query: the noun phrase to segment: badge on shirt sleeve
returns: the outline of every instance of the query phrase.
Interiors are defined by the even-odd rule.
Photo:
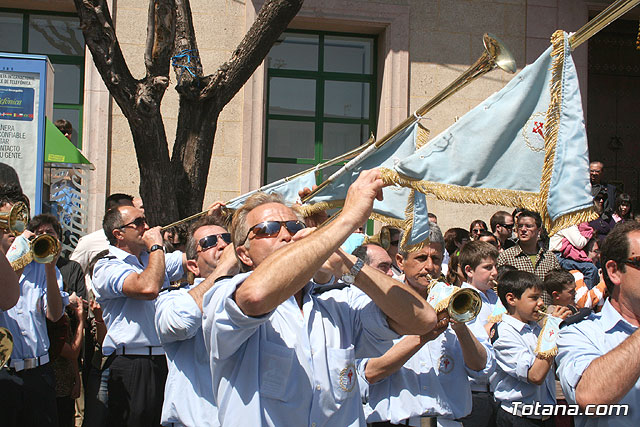
[[[454,361],[452,357],[451,357],[447,354],[443,354],[440,358],[439,363],[439,367],[438,369],[440,373],[446,374],[450,373],[453,369],[454,365]]]
[[[339,379],[339,384],[341,389],[347,392],[351,392],[353,389],[357,380],[356,376],[356,372],[354,364],[349,364],[340,372]]]

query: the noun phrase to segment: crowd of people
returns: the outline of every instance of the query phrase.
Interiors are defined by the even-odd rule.
[[[223,203],[215,202],[207,214],[186,228],[163,232],[147,223],[141,200],[118,192],[107,197],[102,229],[82,237],[70,258],[59,255],[47,263],[32,262],[14,272],[11,263],[24,242],[44,233],[63,240],[58,217],[43,213],[31,219],[25,232],[15,237],[5,225],[1,232],[0,325],[13,335],[13,353],[0,372],[2,426],[300,426],[425,426],[634,426],[640,424],[640,363],[636,357],[640,342],[640,224],[632,214],[631,197],[602,182],[602,163],[592,162],[590,172],[597,219],[567,228],[549,237],[538,213],[525,209],[495,212],[488,220],[441,232],[431,212],[429,239],[409,248],[401,246],[403,230],[390,228],[388,242],[368,242],[350,251],[343,245],[370,217],[374,200],[381,198],[383,183],[377,170],[364,171],[350,186],[343,208],[334,220],[320,226],[318,218],[305,218],[277,194],[255,193],[228,219],[221,214]],[[427,302],[436,283],[473,291],[482,302],[475,317],[466,323]],[[17,203],[29,203],[16,182],[0,183],[0,212],[7,213]],[[588,412],[599,405],[628,405],[625,412]]]

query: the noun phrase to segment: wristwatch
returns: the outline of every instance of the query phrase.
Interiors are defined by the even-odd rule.
[[[157,250],[161,250],[164,251],[164,247],[163,246],[158,244],[153,244],[155,245],[152,245],[148,252],[151,253]]]
[[[349,285],[353,284],[355,282],[355,278],[360,271],[364,265],[364,261],[360,258],[357,258],[357,260],[350,270],[349,273],[343,275],[341,279],[343,282]]]

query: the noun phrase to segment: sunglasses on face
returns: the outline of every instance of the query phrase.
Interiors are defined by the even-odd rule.
[[[480,228],[476,228],[472,229],[472,231],[473,234],[478,234],[482,231],[484,231],[484,229]]]
[[[640,256],[634,256],[636,257],[632,257],[624,261],[625,264],[630,266],[633,268],[640,270]]]
[[[230,233],[221,233],[219,234],[209,235],[199,240],[198,243],[201,249],[201,250],[197,252],[203,252],[213,247],[217,246],[219,239],[223,241],[227,244],[231,244],[231,237]]]
[[[511,223],[513,224],[498,224],[504,228],[511,230],[513,229],[515,224]]]
[[[125,228],[132,225],[136,228],[140,228],[144,226],[146,223],[146,217],[142,216],[137,218],[130,222],[118,228],[121,228],[119,229]]]
[[[306,228],[306,226],[303,222],[296,220],[290,220],[288,221],[266,221],[255,225],[250,228],[244,240],[245,242],[253,230],[253,232],[255,237],[271,237],[277,235],[284,224],[285,227],[292,236],[302,229]]]

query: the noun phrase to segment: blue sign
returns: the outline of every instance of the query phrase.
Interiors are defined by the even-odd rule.
[[[35,92],[33,88],[14,87],[0,86],[0,119],[9,120],[32,121],[34,117],[34,96]]]

